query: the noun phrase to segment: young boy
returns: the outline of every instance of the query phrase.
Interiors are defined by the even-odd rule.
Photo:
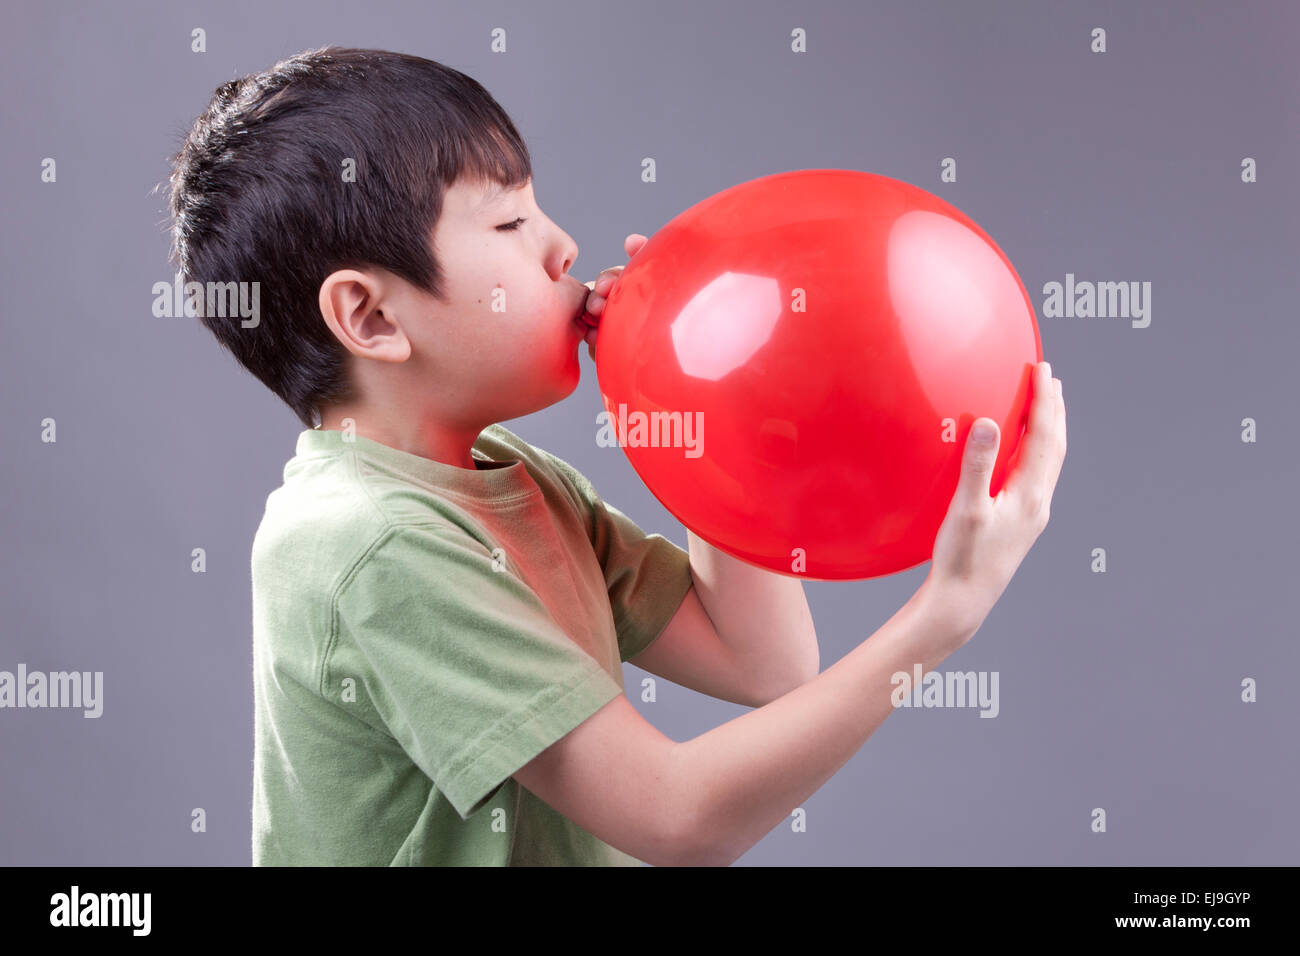
[[[187,283],[259,282],[257,317],[200,316],[222,345],[293,410],[305,427],[266,508],[252,547],[255,731],[252,852],[254,865],[726,864],[749,848],[843,764],[889,713],[890,673],[936,663],[971,636],[1010,575],[1005,556],[1036,537],[1038,517],[963,523],[945,545],[950,576],[933,573],[916,597],[867,643],[819,676],[816,638],[800,581],[750,567],[690,536],[690,553],[636,526],[569,465],[498,425],[569,396],[580,378],[578,347],[595,344],[595,324],[619,269],[606,270],[591,290],[569,274],[579,249],[536,205],[528,153],[509,117],[474,79],[426,59],[374,50],[326,47],[221,86],[176,155],[170,182],[175,257]],[[620,663],[632,659],[654,674],[757,709],[685,744],[664,737],[625,698]],[[970,469],[967,511],[988,505],[988,453]],[[1056,396],[1036,404],[1045,436],[1058,413]],[[1004,555],[982,576],[969,571],[975,553]]]

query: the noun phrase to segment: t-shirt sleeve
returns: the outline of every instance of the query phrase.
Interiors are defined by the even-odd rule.
[[[370,701],[392,735],[464,819],[483,807],[508,777],[624,691],[596,660],[565,634],[535,592],[494,558],[482,543],[452,528],[394,527],[369,550],[336,594],[335,640],[347,642],[362,665],[360,678]]]
[[[629,661],[644,650],[662,633],[693,585],[688,552],[659,533],[647,533],[617,507],[604,501],[587,478],[566,462],[546,452],[549,461],[561,471],[578,494],[585,510],[593,548],[603,569],[622,661]]]
[[[647,648],[662,633],[693,585],[688,552],[658,533],[647,534],[619,509],[596,496],[593,506],[594,526],[593,546],[603,568],[617,633],[621,660],[628,661]]]

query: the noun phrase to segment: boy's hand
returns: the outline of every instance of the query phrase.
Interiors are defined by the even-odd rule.
[[[625,267],[621,265],[603,270],[596,279],[585,284],[592,290],[588,297],[583,318],[589,326],[584,338],[588,345],[590,357],[594,360],[599,321],[609,294]],[[639,234],[630,234],[625,240],[625,251],[630,260],[649,240],[646,236]]]
[[[931,570],[924,586],[932,590],[936,609],[958,630],[963,644],[974,634],[1005,589],[1023,559],[1048,522],[1051,501],[1066,451],[1066,416],[1060,380],[1052,378],[1050,364],[1042,361],[1034,369],[1032,404],[1023,440],[1017,451],[1014,470],[995,499],[989,496],[992,469],[1000,442],[997,424],[988,418],[976,421],[994,424],[995,438],[988,446],[973,442],[973,426],[963,456],[960,480],[935,542]]]

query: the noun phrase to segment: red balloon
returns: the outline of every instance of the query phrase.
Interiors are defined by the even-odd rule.
[[[1027,420],[1033,368],[1043,357],[1033,304],[1008,258],[975,222],[941,198],[905,182],[856,170],[820,169],[781,173],[742,183],[703,200],[664,225],[628,263],[605,303],[596,349],[597,374],[608,423],[635,470],[660,502],[695,534],[733,556],[776,573],[821,580],[861,579],[896,573],[927,561],[956,486],[968,430],[978,416],[997,420],[1003,435],[991,480],[991,495],[1000,492]]]

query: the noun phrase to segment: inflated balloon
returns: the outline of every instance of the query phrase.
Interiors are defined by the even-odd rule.
[[[651,493],[690,530],[727,553],[777,573],[824,580],[869,578],[905,570],[928,560],[957,483],[967,434],[976,417],[997,420],[1003,435],[991,479],[991,494],[1000,492],[1027,420],[1033,368],[1043,357],[1033,304],[1009,260],[980,226],[943,199],[902,181],[859,171],[824,169],[781,173],[743,183],[705,199],[670,221],[629,261],[606,301],[596,348],[597,373],[608,426]]]

